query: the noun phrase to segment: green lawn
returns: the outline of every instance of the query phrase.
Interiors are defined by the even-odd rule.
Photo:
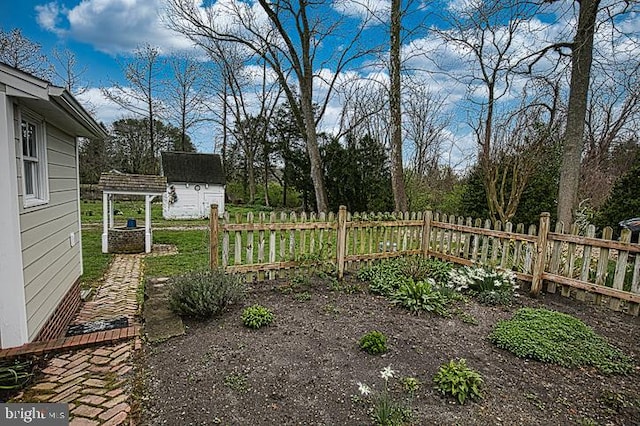
[[[97,287],[106,270],[109,266],[113,256],[112,254],[106,254],[102,253],[101,238],[102,230],[83,229],[82,234],[83,266],[83,274],[81,278],[83,287]]]
[[[162,205],[156,202],[152,207],[153,244],[174,244],[178,249],[178,254],[162,256],[147,256],[144,261],[144,273],[146,278],[153,277],[171,276],[191,271],[209,268],[209,229],[190,229],[176,230],[162,229],[170,226],[189,227],[200,227],[209,225],[208,219],[194,220],[162,220]],[[82,221],[85,226],[83,230],[83,246],[84,274],[81,279],[85,287],[96,286],[108,267],[113,255],[101,253],[101,236],[102,230],[99,225],[102,221],[102,201],[81,201]],[[115,216],[116,225],[126,225],[127,218],[135,218],[139,224],[144,223],[144,203],[140,201],[117,201],[114,207],[123,213]],[[257,215],[261,211],[268,212],[272,210],[261,206],[238,206],[228,205],[227,210],[232,217],[239,213],[244,219],[249,211]],[[233,240],[230,250],[233,254]],[[243,237],[246,241],[246,232]]]
[[[157,229],[153,231],[154,244],[171,244],[177,246],[178,254],[174,255],[145,257],[145,267],[144,273],[146,278],[176,275],[190,271],[205,269],[209,267],[209,230],[167,230]]]

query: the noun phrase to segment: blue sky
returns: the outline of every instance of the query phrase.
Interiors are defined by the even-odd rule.
[[[127,115],[118,107],[104,99],[100,92],[100,87],[109,87],[113,80],[126,85],[121,70],[121,64],[138,46],[149,43],[166,53],[190,49],[191,43],[184,36],[168,30],[161,17],[166,0],[19,0],[12,2],[0,1],[0,26],[6,31],[19,27],[27,38],[42,45],[45,53],[49,54],[54,47],[61,49],[67,48],[76,54],[83,83],[88,88],[80,97],[81,101],[90,101],[98,120],[108,123]],[[441,112],[450,119],[446,131],[452,147],[444,150],[457,161],[467,157],[475,151],[472,132],[469,123],[475,121],[483,95],[482,86],[477,85],[473,76],[478,76],[478,70],[465,51],[454,46],[443,47],[441,41],[426,27],[404,40],[403,50],[411,80],[428,89],[445,101]],[[529,19],[513,42],[510,53],[515,59],[544,44],[554,41],[570,41],[576,12],[573,1],[549,3],[545,12]],[[601,57],[634,62],[640,55],[640,20],[637,15],[632,14],[621,19],[620,27],[630,34],[615,41],[607,37],[613,33],[606,25],[600,28],[596,41]],[[366,15],[364,4],[379,12],[380,20],[367,26],[363,40],[370,42],[381,42],[387,37],[384,27],[389,0],[333,0],[331,13],[345,17],[356,27]],[[441,26],[437,12],[445,10],[456,12],[467,5],[482,0],[442,0],[438,2],[413,2],[419,9],[408,19],[427,22],[430,26]],[[516,78],[511,83],[501,102],[506,111],[521,95],[526,80]],[[335,130],[343,104],[341,99],[337,98],[330,103],[323,125],[326,131]],[[380,81],[385,81],[386,71],[382,68],[372,66],[349,70],[343,73]],[[212,151],[211,128],[201,128],[191,134],[200,151]],[[334,41],[327,41],[321,53],[338,51],[340,46]],[[235,0],[216,0],[217,5],[232,4]],[[329,65],[322,73],[329,76],[333,71]],[[553,78],[566,79],[567,74],[561,72]],[[323,87],[319,85],[317,92],[322,95]],[[425,11],[424,4],[433,9]],[[413,22],[405,22],[410,28]]]

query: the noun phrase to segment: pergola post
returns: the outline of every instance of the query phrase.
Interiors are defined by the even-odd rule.
[[[145,253],[150,253],[152,248],[151,220],[151,202],[154,197],[153,195],[145,195]]]
[[[103,222],[102,245],[102,253],[108,253],[108,234],[109,224],[111,217],[112,213],[110,197],[106,191],[103,191]]]

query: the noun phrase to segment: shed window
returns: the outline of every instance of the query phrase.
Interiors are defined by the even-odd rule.
[[[25,207],[46,203],[48,202],[46,155],[46,150],[44,134],[44,125],[41,121],[23,113],[21,116],[21,134],[22,154],[23,176],[24,202]]]

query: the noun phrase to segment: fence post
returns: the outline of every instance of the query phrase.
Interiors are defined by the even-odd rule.
[[[338,214],[337,241],[337,261],[338,279],[342,279],[344,275],[345,262],[346,246],[346,242],[347,236],[346,229],[347,213],[346,206],[340,206]]]
[[[210,206],[210,269],[215,269],[218,265],[218,240],[219,228],[218,207],[217,203]]]
[[[540,216],[540,224],[538,232],[536,255],[532,271],[533,278],[530,293],[532,297],[537,297],[542,288],[542,282],[543,284],[542,275],[544,274],[546,254],[548,234],[550,229],[550,213],[544,211]]]
[[[425,213],[423,221],[422,238],[422,254],[424,258],[427,258],[429,254],[429,246],[431,235],[431,225],[433,218],[433,212],[430,210]]]

